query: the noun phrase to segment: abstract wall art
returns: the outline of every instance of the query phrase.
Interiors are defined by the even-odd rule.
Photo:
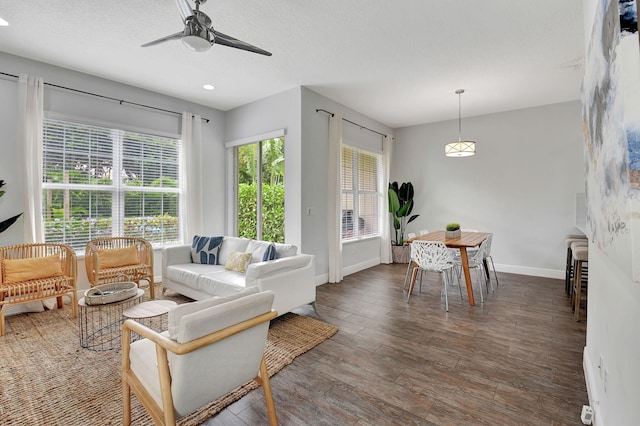
[[[593,31],[587,51],[582,92],[585,168],[587,216],[587,226],[590,240],[636,281],[640,281],[640,44],[638,38],[637,11],[636,0],[602,0],[598,6]]]

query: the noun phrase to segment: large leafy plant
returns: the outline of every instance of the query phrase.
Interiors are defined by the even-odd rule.
[[[414,203],[413,199],[414,195],[414,190],[411,182],[407,182],[403,183],[399,186],[397,182],[389,183],[388,195],[389,201],[389,211],[392,215],[393,219],[393,224],[395,231],[395,245],[401,246],[404,245],[404,237],[407,225],[416,219],[420,215],[411,215]]]
[[[1,222],[0,223],[0,233],[4,232],[7,229],[23,214],[21,213],[17,215],[5,220]],[[4,180],[0,180],[0,188],[2,188],[5,184]],[[4,196],[5,191],[0,189],[0,197]]]

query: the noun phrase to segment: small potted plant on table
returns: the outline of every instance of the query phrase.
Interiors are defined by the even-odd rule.
[[[446,225],[446,230],[445,234],[446,238],[459,238],[461,235],[460,225],[457,223],[450,223]]]

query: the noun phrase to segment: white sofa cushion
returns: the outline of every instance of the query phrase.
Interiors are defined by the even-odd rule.
[[[293,256],[297,254],[297,247],[294,245],[290,244],[274,243],[276,248],[276,254],[277,252],[276,258],[280,258]]]
[[[180,343],[185,343],[227,327],[237,323],[245,319],[251,318],[270,311],[273,303],[274,295],[270,290],[257,295],[258,291],[251,293],[248,290],[237,295],[219,298],[218,303],[207,307],[199,306],[199,309],[181,316],[178,322],[178,334],[176,340]]]
[[[214,297],[193,302],[181,304],[171,309],[168,313],[168,329],[169,337],[176,340],[179,332],[180,321],[183,316],[214,306],[215,306],[249,295],[258,293],[259,289],[256,287],[250,287],[252,288],[245,289],[232,295],[221,297]]]
[[[191,287],[197,288],[197,279],[202,275],[211,273],[224,268],[223,266],[217,265],[210,265],[202,264],[188,263],[186,264],[181,264],[169,266],[166,270],[167,278],[175,282],[179,282]]]
[[[246,283],[245,274],[235,271],[226,270],[223,265],[217,265],[220,267],[216,269],[216,271],[201,275],[197,280],[195,288],[206,293],[214,295],[223,296],[236,293],[236,292],[246,288],[245,281]]]
[[[228,260],[230,255],[232,251],[243,252],[247,252],[248,245],[251,240],[247,238],[240,237],[236,237],[224,236],[222,244],[219,251],[218,262],[219,265],[225,265]]]

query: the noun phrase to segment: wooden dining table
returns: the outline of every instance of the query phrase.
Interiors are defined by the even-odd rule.
[[[444,242],[447,247],[459,249],[468,295],[469,303],[470,307],[475,305],[472,284],[468,261],[467,248],[470,248],[478,246],[491,235],[490,233],[478,232],[461,232],[461,236],[458,238],[446,238],[445,231],[434,231],[414,238],[406,241],[410,242],[418,240]]]

